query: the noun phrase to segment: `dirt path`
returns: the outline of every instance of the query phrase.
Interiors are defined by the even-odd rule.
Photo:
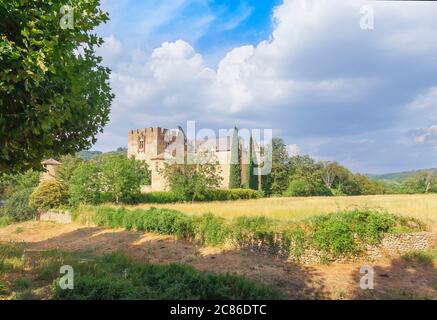
[[[61,249],[67,251],[81,251],[102,254],[114,251],[121,251],[139,260],[154,263],[187,263],[200,270],[215,272],[230,272],[244,275],[252,279],[280,288],[292,299],[345,299],[368,298],[430,298],[437,299],[437,270],[434,264],[409,264],[401,259],[382,260],[375,264],[368,264],[375,268],[375,290],[361,290],[359,286],[360,276],[360,267],[366,263],[339,264],[306,266],[289,263],[270,257],[263,257],[250,252],[200,247],[188,242],[177,240],[171,237],[154,235],[148,233],[92,227],[76,224],[61,225],[47,222],[27,222],[0,229],[0,242],[20,242],[25,243],[26,250],[36,250]]]

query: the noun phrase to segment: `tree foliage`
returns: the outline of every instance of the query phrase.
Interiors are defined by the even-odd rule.
[[[210,189],[218,188],[222,182],[222,178],[220,174],[220,166],[216,160],[208,158],[210,156],[204,155],[197,155],[196,159],[194,159],[193,164],[189,163],[179,164],[173,163],[165,164],[162,173],[169,185],[171,191],[185,199],[190,199],[193,203],[197,198],[202,197],[203,193]]]
[[[256,190],[258,190],[258,175],[254,173],[256,173],[257,172],[256,167],[256,154],[254,148],[254,143],[252,135],[250,138],[249,145],[248,155],[249,159],[247,166],[247,173],[246,171],[247,179],[246,188]]]
[[[129,203],[134,201],[139,195],[141,190],[141,185],[146,185],[150,183],[150,175],[147,164],[142,161],[138,161],[123,154],[119,153],[110,153],[103,156],[99,156],[92,160],[86,161],[80,164],[73,173],[69,185],[70,203],[75,204],[84,203],[97,204],[105,201]]]
[[[95,48],[103,43],[101,38],[92,33],[97,26],[108,20],[108,15],[99,8],[99,0],[65,0],[37,1],[9,0],[0,2],[0,110],[0,172],[11,171],[22,171],[29,168],[38,168],[43,157],[73,153],[90,147],[96,140],[96,134],[101,132],[108,119],[110,105],[113,98],[108,82],[110,70],[101,65],[101,58],[95,55]],[[74,24],[72,28],[61,28],[61,8],[68,4],[74,11]]]
[[[120,154],[112,154],[103,158],[101,165],[101,177],[103,190],[109,199],[117,203],[122,202],[130,202],[141,193],[141,185],[147,184],[148,180],[148,171],[145,163],[138,161],[133,158],[128,158],[124,155]]]
[[[233,189],[242,187],[241,186],[241,154],[240,150],[238,132],[238,130],[235,126],[232,139],[231,154],[230,176],[229,183],[229,188]]]
[[[57,168],[56,175],[56,179],[67,186],[68,186],[75,170],[83,161],[79,158],[75,156],[71,155],[65,155],[60,158],[60,161],[61,165]]]
[[[271,193],[275,195],[282,195],[287,188],[289,183],[289,179],[290,163],[286,147],[282,139],[274,138],[272,141],[272,170],[270,175],[271,183]]]
[[[7,199],[15,193],[24,190],[36,188],[39,183],[40,179],[40,172],[32,170],[27,171],[19,174],[3,174],[0,178],[0,199]]]
[[[4,216],[8,217],[11,221],[18,222],[30,220],[35,216],[36,210],[29,205],[29,198],[33,191],[34,190],[30,188],[17,191],[10,196],[6,202],[4,207],[0,208],[0,216]]]
[[[66,189],[64,185],[54,179],[50,180],[46,180],[41,182],[39,186],[34,190],[30,196],[29,201],[29,206],[37,210],[47,210],[59,207],[68,203],[68,194]]]

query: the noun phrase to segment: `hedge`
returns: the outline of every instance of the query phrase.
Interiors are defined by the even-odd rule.
[[[250,189],[210,189],[205,191],[198,197],[197,201],[220,201],[237,200],[258,199],[262,197],[262,195],[260,192]],[[139,195],[135,201],[137,203],[141,203],[162,204],[169,203],[184,202],[191,201],[191,199],[187,199],[182,196],[169,191],[170,192],[153,192]]]

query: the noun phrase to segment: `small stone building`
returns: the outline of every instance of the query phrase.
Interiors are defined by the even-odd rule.
[[[41,175],[41,181],[52,180],[50,179],[55,179],[56,175],[57,168],[62,164],[54,159],[51,158],[42,162],[41,163],[43,166],[45,170]]]

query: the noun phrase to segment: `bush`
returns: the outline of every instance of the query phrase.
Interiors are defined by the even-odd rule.
[[[3,216],[1,211],[3,210],[1,208],[0,211],[0,228],[3,227],[7,226],[12,223],[12,219],[7,216]]]
[[[29,199],[29,205],[33,208],[37,210],[47,210],[61,206],[67,204],[68,200],[68,195],[64,185],[59,182],[55,180],[47,180],[41,182],[39,186],[34,190]]]
[[[291,181],[287,190],[285,193],[286,196],[300,197],[309,196],[311,195],[311,191],[309,186],[304,180],[300,179],[296,179],[296,180]]]
[[[314,243],[319,248],[334,255],[352,253],[360,251],[362,244],[378,244],[385,233],[392,233],[399,232],[401,225],[403,231],[409,232],[423,230],[424,226],[420,225],[414,224],[415,219],[395,216],[385,212],[366,210],[352,210],[328,215],[315,217],[311,221],[314,231]]]
[[[128,229],[135,229],[141,231],[155,232],[156,233],[170,235],[174,235],[182,239],[190,239],[194,238],[194,227],[192,222],[193,220],[189,217],[175,210],[152,208],[148,210],[138,210],[132,211],[122,208],[98,207],[93,220],[98,226],[109,226],[115,228],[122,227]]]
[[[258,191],[250,189],[210,189],[205,191],[202,199],[200,200],[207,201],[223,201],[238,200],[257,199],[261,198],[262,194]]]
[[[234,242],[240,245],[244,245],[254,240],[266,242],[273,243],[277,221],[265,217],[259,216],[261,217],[239,217],[234,220],[233,229],[233,234]]]
[[[196,235],[199,240],[203,243],[209,245],[219,245],[224,244],[226,240],[230,233],[230,229],[225,223],[225,219],[212,215],[214,214],[209,213],[195,219],[195,225]]]
[[[209,189],[203,191],[201,195],[198,196],[197,201],[224,201],[237,200],[254,199],[258,199],[262,197],[261,193],[257,191],[249,189]],[[191,201],[191,199],[183,196],[183,195],[169,191],[170,192],[153,192],[139,195],[135,202],[138,203],[154,203],[158,204],[171,203],[184,202]]]
[[[147,193],[139,195],[136,200],[136,203],[141,203],[162,204],[169,203],[184,202],[188,200],[184,197],[172,192],[150,192],[152,193]]]
[[[19,222],[33,219],[35,215],[36,211],[34,208],[29,205],[29,199],[33,190],[31,189],[27,189],[20,191],[16,192],[7,200],[5,205],[0,210],[0,216],[3,215],[3,223],[6,224],[7,220],[15,222]]]

